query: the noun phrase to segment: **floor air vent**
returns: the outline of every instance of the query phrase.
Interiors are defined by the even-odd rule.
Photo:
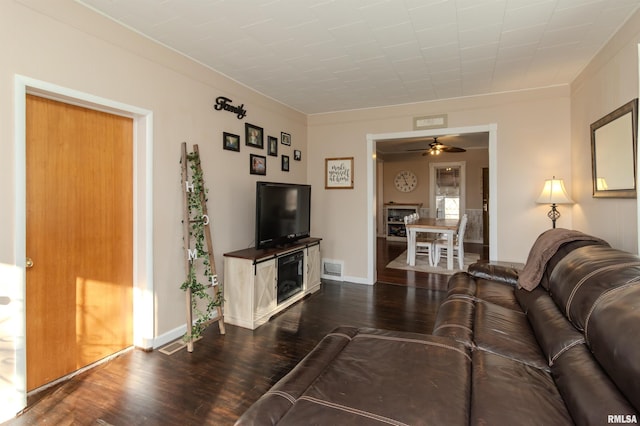
[[[332,280],[336,280],[343,281],[343,276],[344,262],[342,261],[327,259],[322,259],[322,278]]]

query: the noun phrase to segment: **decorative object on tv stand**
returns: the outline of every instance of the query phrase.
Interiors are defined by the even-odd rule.
[[[636,198],[636,174],[637,167],[636,162],[638,122],[638,99],[636,98],[590,125],[591,137],[593,192],[593,198]]]
[[[542,204],[551,204],[551,209],[547,215],[552,221],[552,227],[556,228],[556,220],[560,217],[560,213],[557,209],[557,204],[572,204],[574,203],[568,195],[565,188],[564,183],[562,179],[556,179],[554,175],[553,178],[545,180],[544,186],[542,192],[537,200],[537,203]]]
[[[221,307],[223,303],[222,285],[219,281],[216,273],[209,219],[206,203],[206,192],[199,154],[198,145],[194,145],[193,152],[187,153],[186,142],[182,142],[181,150],[182,186],[184,193],[183,239],[185,254],[185,268],[187,277],[180,287],[185,291],[187,304],[186,332],[183,338],[189,352],[193,351],[193,342],[200,338],[206,326],[213,322],[218,322],[220,333],[225,334],[223,314]],[[193,319],[194,311],[197,317],[195,323]],[[200,309],[204,303],[205,309]]]
[[[354,185],[353,168],[353,157],[344,157],[340,158],[325,158],[325,189],[353,189]]]
[[[263,149],[264,145],[264,135],[263,128],[247,123],[245,123],[245,145],[253,147]]]
[[[223,149],[228,150],[239,152],[240,150],[240,137],[237,135],[226,132],[223,132]]]

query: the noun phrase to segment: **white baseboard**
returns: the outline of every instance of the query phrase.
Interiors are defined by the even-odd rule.
[[[344,276],[343,279],[344,282],[359,284],[371,285],[375,284],[368,281],[367,278],[361,277],[348,276]]]
[[[156,349],[165,345],[173,341],[182,337],[186,332],[186,324],[184,324],[159,336],[155,337],[153,344],[153,348]]]

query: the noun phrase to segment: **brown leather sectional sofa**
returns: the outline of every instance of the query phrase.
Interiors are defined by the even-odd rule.
[[[482,262],[471,266],[468,273],[457,273],[450,278],[447,299],[440,306],[432,335],[340,327],[328,335],[286,376],[256,402],[238,421],[238,425],[367,424],[422,425],[510,424],[565,425],[638,424],[640,418],[640,257],[611,248],[603,242],[581,240],[562,244],[548,261],[539,285],[531,291],[518,288],[518,271]]]

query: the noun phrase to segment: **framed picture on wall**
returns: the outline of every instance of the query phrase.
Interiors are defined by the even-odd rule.
[[[299,150],[294,150],[294,160],[297,161],[301,161],[301,151]]]
[[[275,156],[279,155],[278,154],[278,142],[277,137],[269,136],[268,135],[267,142],[267,147],[268,155]]]
[[[283,155],[281,161],[281,170],[284,171],[289,172],[289,156],[285,155]]]
[[[250,154],[250,174],[259,175],[266,175],[266,157],[260,155]]]
[[[281,132],[281,142],[282,144],[287,146],[291,146],[291,135],[287,133],[283,132]]]
[[[240,139],[239,135],[231,134],[233,133],[223,132],[223,149],[228,150],[239,152],[240,150]]]
[[[249,146],[262,149],[264,146],[263,128],[247,123],[245,123],[245,145]]]

